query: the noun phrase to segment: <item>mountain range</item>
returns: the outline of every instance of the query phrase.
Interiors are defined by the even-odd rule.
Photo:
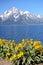
[[[43,16],[39,15],[35,15],[30,13],[31,12],[26,11],[22,11],[14,7],[10,9],[5,11],[1,16],[0,14],[0,25],[13,25],[11,24],[18,25],[23,25],[36,24],[43,24]]]

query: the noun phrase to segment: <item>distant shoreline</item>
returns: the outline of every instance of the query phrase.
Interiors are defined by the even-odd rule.
[[[24,26],[35,25],[43,25],[43,24],[30,24],[26,25],[28,24],[24,25],[19,25],[11,24],[13,25],[8,24],[10,25],[0,25],[1,26]]]

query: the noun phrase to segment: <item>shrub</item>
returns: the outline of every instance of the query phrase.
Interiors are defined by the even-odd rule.
[[[41,45],[41,41],[33,41],[32,39],[28,40],[29,39],[24,40],[24,38],[20,43],[16,44],[15,44],[14,40],[10,40],[0,39],[0,57],[11,61],[11,63],[12,61],[14,65],[27,65],[35,63],[33,64],[38,63],[39,63],[43,62],[43,46]]]

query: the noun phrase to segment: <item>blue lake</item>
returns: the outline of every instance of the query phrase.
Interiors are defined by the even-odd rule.
[[[11,40],[15,40],[16,43],[21,41],[23,39],[28,39],[26,38],[36,40],[40,40],[42,43],[43,45],[43,25],[34,25],[22,26],[13,25],[9,25],[5,26],[7,25],[3,26],[0,25],[0,38],[5,39]]]

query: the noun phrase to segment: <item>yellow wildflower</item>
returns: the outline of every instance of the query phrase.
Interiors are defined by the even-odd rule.
[[[11,42],[14,43],[16,41],[12,40]]]
[[[21,43],[23,47],[25,44],[26,46],[26,42],[23,38]]]
[[[25,54],[22,52],[21,51],[18,55],[17,53],[17,58],[19,59],[20,58]]]
[[[18,54],[17,56],[18,60],[21,56],[21,54]]]
[[[7,55],[9,56],[10,54],[8,51]]]
[[[20,48],[18,46],[15,46],[15,51],[16,51]]]
[[[8,40],[3,39],[2,41],[4,44],[8,44]]]
[[[15,53],[11,58],[10,56],[10,61],[14,60],[12,59],[17,59],[17,55]]]
[[[10,61],[14,60],[13,59],[13,57],[10,57]]]
[[[5,43],[6,44],[8,44],[7,40]]]
[[[13,43],[10,43],[10,46],[13,46]]]
[[[11,44],[10,42],[10,48],[14,47],[13,46],[12,42]]]
[[[21,55],[24,55],[24,52],[20,52]]]
[[[7,40],[3,39],[2,41],[5,42]]]
[[[32,38],[31,40],[30,38],[29,42],[32,46],[33,43]]]
[[[33,47],[37,50],[41,50],[42,48],[42,46],[40,45]]]
[[[27,39],[26,38],[25,42],[29,43],[29,40]]]
[[[0,44],[2,44],[2,39],[0,39]]]
[[[13,59],[17,59],[17,55],[15,53],[13,56]]]
[[[23,40],[22,38],[22,42],[25,42],[24,38]]]
[[[18,47],[22,47],[22,44],[20,43],[19,42]]]
[[[32,45],[37,46],[41,44],[41,42],[39,41],[34,41],[34,44]]]

